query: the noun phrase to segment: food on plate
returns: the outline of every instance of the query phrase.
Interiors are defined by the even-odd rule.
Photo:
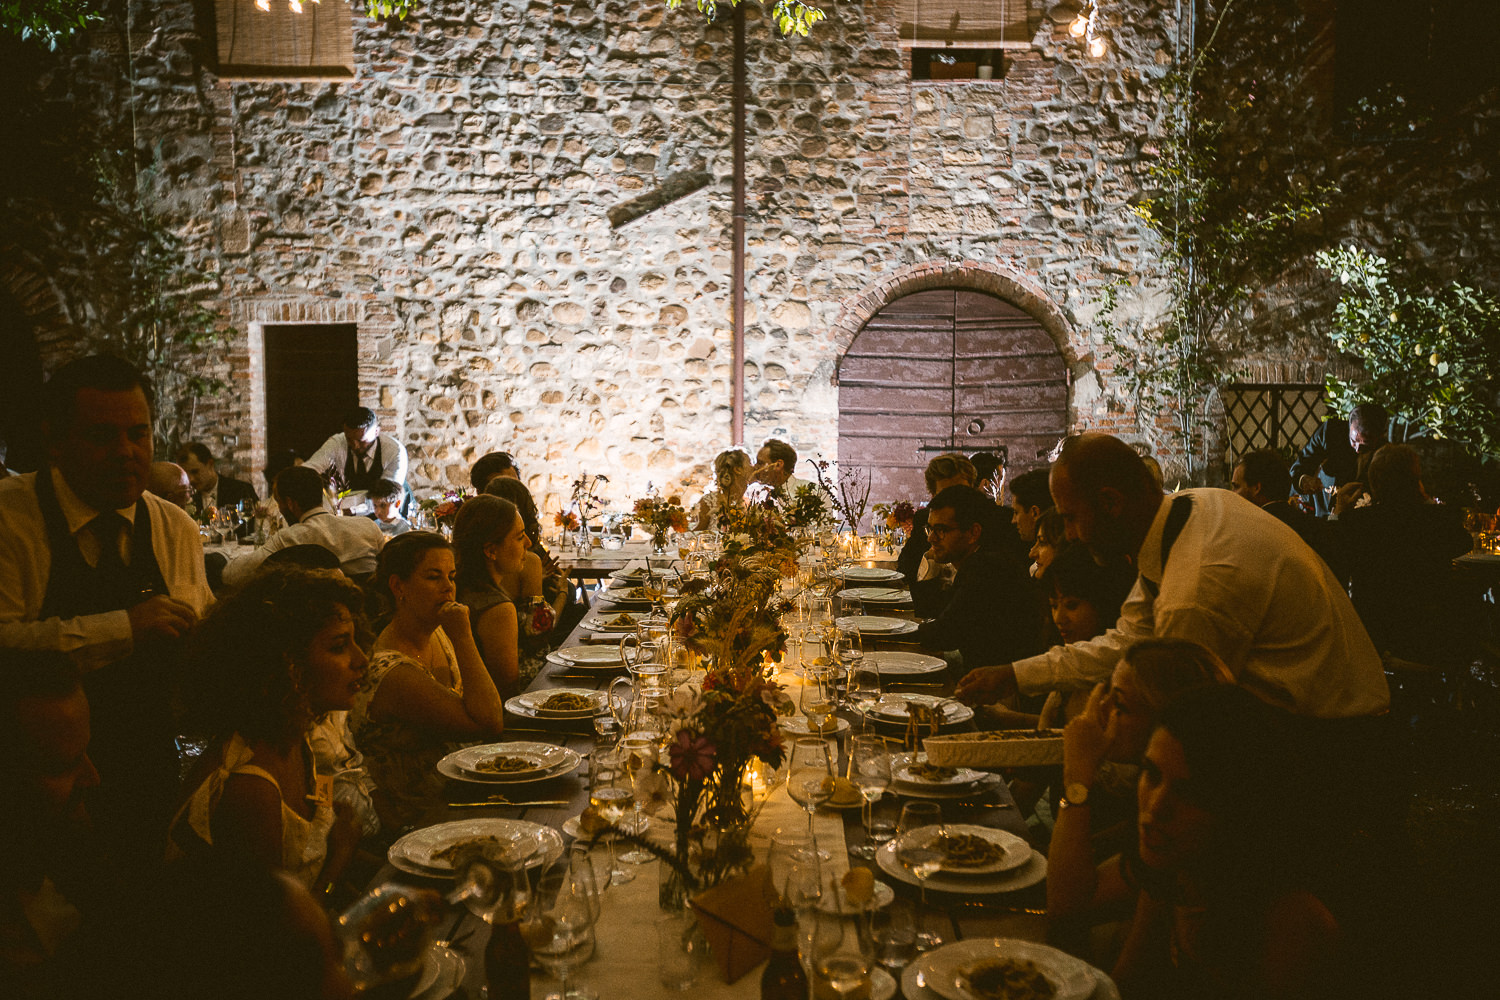
[[[540,710],[559,712],[573,712],[587,710],[595,706],[594,698],[574,692],[559,692],[549,696],[536,707]]]
[[[938,782],[949,781],[957,776],[958,769],[951,767],[935,765],[929,762],[919,762],[909,765],[906,769],[907,774],[916,780]]]
[[[1044,973],[1033,962],[1024,959],[994,958],[980,961],[960,971],[970,993],[984,1000],[1049,1000],[1056,995],[1056,988]]]
[[[622,614],[614,617],[603,622],[604,627],[612,629],[631,629],[635,627],[635,621],[627,615]]]
[[[471,850],[476,850],[484,854],[488,849],[509,843],[504,839],[494,835],[481,836],[465,838],[433,852],[430,857],[430,864],[453,866],[459,856]]]
[[[928,761],[942,766],[991,768],[1052,765],[1062,763],[1062,730],[1048,730],[1011,730],[932,736],[922,741]]]
[[[591,805],[585,808],[579,817],[579,829],[581,834],[592,837],[608,827],[611,823],[599,814],[598,809]]]
[[[539,769],[539,764],[534,760],[529,758],[505,755],[497,755],[474,764],[474,771],[482,773],[515,774]]]
[[[931,846],[943,854],[943,867],[959,869],[986,867],[1000,861],[1005,855],[1001,846],[982,836],[971,834],[945,832],[934,839]]]
[[[874,890],[874,878],[873,873],[869,868],[859,867],[851,867],[840,880],[846,900],[851,904],[861,907],[873,898]]]

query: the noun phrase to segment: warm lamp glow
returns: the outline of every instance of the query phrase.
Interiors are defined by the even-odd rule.
[[[303,11],[301,0],[288,0],[289,9],[294,13],[301,14]]]
[[[1085,12],[1080,12],[1076,18],[1071,22],[1068,28],[1069,35],[1075,38],[1079,38],[1083,36],[1088,27],[1089,19]]]
[[[255,0],[255,6],[260,10],[264,12],[269,12],[269,0]]]
[[[1108,52],[1108,44],[1106,39],[1102,36],[1095,36],[1089,40],[1087,47],[1088,54],[1094,58],[1101,58]]]

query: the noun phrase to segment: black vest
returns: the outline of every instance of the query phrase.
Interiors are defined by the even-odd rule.
[[[351,447],[348,453],[344,469],[345,489],[368,492],[374,489],[383,476],[382,443],[378,436],[374,448],[368,457],[369,465],[368,469],[362,473],[357,471],[357,456]]]

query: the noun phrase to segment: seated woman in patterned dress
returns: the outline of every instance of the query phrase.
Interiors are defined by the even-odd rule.
[[[453,538],[458,570],[457,583],[459,600],[468,607],[474,641],[498,689],[505,695],[524,688],[537,673],[537,661],[522,662],[520,651],[522,631],[521,611],[505,580],[519,570],[529,547],[529,539],[515,504],[493,495],[482,495],[466,500],[455,520]]]
[[[394,833],[421,820],[426,812],[441,804],[444,778],[434,769],[452,741],[498,737],[503,729],[503,701],[473,641],[467,607],[455,601],[456,570],[452,546],[437,532],[414,531],[392,538],[382,550],[375,580],[394,610],[390,623],[377,639],[365,680],[348,714],[350,731],[376,784],[374,800],[383,828]]]
[[[172,823],[167,856],[174,858],[210,849],[237,854],[288,872],[307,886],[333,882],[352,854],[359,836],[350,809],[334,803],[330,776],[317,776],[307,739],[320,715],[349,708],[365,673],[366,655],[355,640],[363,593],[338,572],[287,566],[266,569],[213,609],[196,638],[200,668],[192,672],[190,727],[212,740],[188,784],[195,789]]]

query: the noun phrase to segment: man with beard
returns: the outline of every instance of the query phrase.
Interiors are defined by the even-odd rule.
[[[0,981],[16,991],[9,996],[49,996],[61,972],[53,959],[83,924],[75,889],[97,883],[81,860],[81,844],[89,822],[84,796],[101,780],[89,756],[90,711],[77,668],[61,653],[0,650],[0,800],[6,804],[0,811]]]
[[[1379,657],[1342,587],[1325,564],[1290,528],[1227,490],[1192,489],[1164,498],[1137,452],[1115,437],[1091,433],[1069,440],[1053,467],[1050,479],[1052,497],[1065,522],[1068,538],[1089,545],[1102,564],[1127,557],[1139,573],[1116,627],[1091,641],[1056,647],[1039,656],[973,671],[960,682],[957,697],[973,703],[990,703],[1019,689],[1023,693],[1078,689],[1106,679],[1130,642],[1150,635],[1196,641],[1221,656],[1242,685],[1270,703],[1310,717],[1339,718],[1372,716],[1386,711],[1390,696]]]

